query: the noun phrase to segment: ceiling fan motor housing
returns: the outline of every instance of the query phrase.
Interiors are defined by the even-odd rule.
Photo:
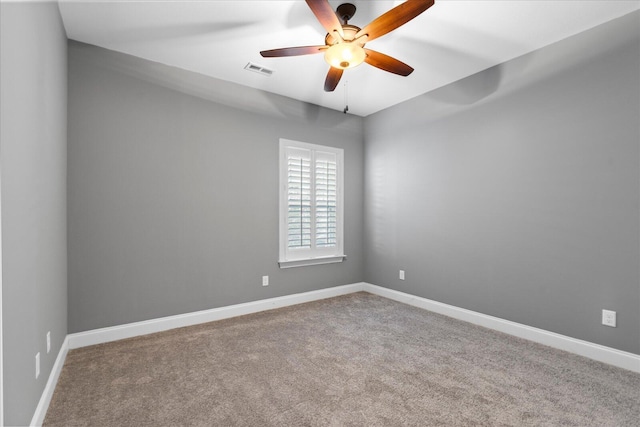
[[[344,37],[344,41],[349,42],[353,41],[355,39],[355,35],[360,31],[360,28],[356,26],[348,24],[342,25]],[[340,41],[339,36],[338,38],[334,37],[331,33],[327,33],[325,40],[325,44],[331,46]],[[358,43],[363,47],[364,43]]]

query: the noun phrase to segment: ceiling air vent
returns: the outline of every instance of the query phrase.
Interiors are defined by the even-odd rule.
[[[271,76],[274,72],[274,70],[266,68],[266,67],[256,64],[249,62],[248,62],[246,66],[244,68],[247,70],[255,72],[261,74],[265,76]]]

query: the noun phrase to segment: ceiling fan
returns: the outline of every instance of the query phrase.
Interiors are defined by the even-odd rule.
[[[408,0],[381,15],[363,28],[348,24],[355,13],[357,7],[351,3],[340,4],[335,13],[327,0],[305,0],[318,20],[328,32],[325,38],[325,44],[316,46],[303,46],[283,48],[261,51],[262,57],[282,57],[314,54],[324,52],[326,61],[331,66],[325,80],[324,90],[330,92],[334,90],[339,82],[345,69],[352,68],[365,62],[382,70],[404,76],[408,76],[414,70],[410,66],[396,59],[384,54],[364,47],[365,43],[369,42],[390,32],[416,17],[433,5],[435,0]]]

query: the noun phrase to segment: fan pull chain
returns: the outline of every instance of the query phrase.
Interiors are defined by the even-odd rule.
[[[348,81],[345,81],[344,86],[344,100],[345,106],[343,110],[343,112],[345,115],[348,111],[349,110],[348,105]]]

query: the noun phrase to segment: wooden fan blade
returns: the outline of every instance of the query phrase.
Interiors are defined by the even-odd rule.
[[[332,7],[327,0],[306,0],[307,4],[319,21],[329,34],[333,34],[334,31],[338,31],[340,37],[344,37],[342,26],[337,16]]]
[[[394,58],[379,52],[364,48],[366,55],[365,62],[373,66],[383,70],[389,72],[403,76],[407,76],[415,70],[410,66]]]
[[[364,27],[356,34],[355,38],[367,35],[367,42],[384,35],[401,26],[419,15],[434,4],[434,0],[408,0],[392,9],[380,16]]]
[[[324,45],[319,46],[304,46],[283,48],[261,51],[260,54],[264,57],[275,57],[298,56],[303,55],[314,54],[319,53],[327,49],[328,46]]]
[[[324,90],[327,92],[332,92],[337,86],[340,80],[344,70],[342,69],[331,67],[328,73],[325,81]]]

